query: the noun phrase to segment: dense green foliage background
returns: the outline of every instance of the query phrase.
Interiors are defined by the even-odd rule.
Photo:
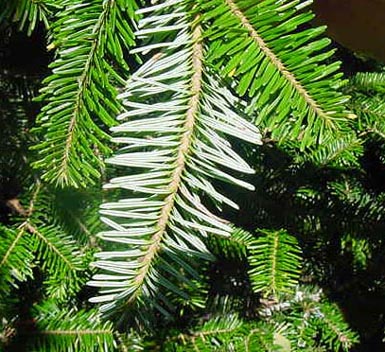
[[[259,6],[242,1],[177,1],[155,11],[158,17],[186,12],[177,29],[144,32],[149,21],[134,38],[135,21],[151,18],[145,11],[133,12],[152,4],[129,1],[38,0],[0,3],[0,349],[4,351],[380,351],[384,349],[385,280],[384,258],[385,202],[385,72],[382,63],[351,52],[334,42],[335,54],[319,28],[315,26],[302,1],[261,1]],[[233,171],[207,178],[218,192],[194,189],[207,208],[194,198],[198,208],[175,205],[185,219],[195,221],[196,232],[180,227],[180,251],[160,240],[159,252],[147,250],[148,270],[144,272],[135,260],[109,261],[108,254],[139,246],[132,238],[106,244],[113,236],[106,226],[121,232],[126,220],[139,229],[136,219],[111,221],[117,201],[140,193],[138,184],[112,190],[120,177],[133,174],[134,165],[119,165],[120,146],[111,142],[108,127],[112,127],[116,139],[129,137],[145,146],[140,152],[152,150],[151,140],[167,136],[159,128],[171,127],[163,122],[154,133],[150,119],[130,134],[119,125],[125,116],[146,106],[149,117],[163,119],[160,104],[176,101],[174,93],[183,88],[181,81],[168,80],[163,86],[173,87],[174,91],[151,92],[151,86],[134,86],[130,77],[146,78],[142,64],[151,62],[154,54],[164,73],[182,70],[181,49],[191,50],[194,59],[192,68],[182,78],[194,86],[192,71],[199,69],[199,50],[203,67],[202,92],[188,92],[208,99],[213,91],[219,92],[216,102],[233,102],[235,125],[223,125],[233,133],[226,137],[234,153],[215,151],[228,164],[238,162],[237,152],[256,173],[239,177]],[[183,48],[162,48],[152,55],[135,48],[177,40],[181,33],[193,33]],[[100,287],[113,281],[123,292],[123,298],[113,292],[101,313],[95,303],[104,299],[94,286]],[[275,50],[252,56],[257,49],[252,28]],[[222,170],[221,163],[196,148],[196,155]],[[231,231],[231,237],[206,236],[208,225],[218,232]],[[158,195],[135,203],[134,211],[147,215],[139,203],[160,199]],[[226,135],[212,126],[212,140],[222,142]],[[236,20],[250,18],[248,32],[239,28]],[[205,178],[190,171],[188,186]],[[302,82],[310,97],[302,100],[298,82]],[[168,72],[168,56],[181,61]],[[210,111],[207,99],[194,114]],[[167,163],[167,159],[142,159],[138,162]],[[121,279],[107,270],[118,267],[124,275]],[[290,68],[289,74],[277,65],[278,58]],[[160,29],[170,24],[163,19],[155,23]],[[331,113],[324,114],[312,106],[314,98],[319,108]],[[262,135],[262,146],[257,139],[256,124]],[[222,192],[230,201],[217,202]],[[234,168],[249,170],[241,161]],[[235,133],[242,124],[245,135]],[[99,205],[106,220],[100,222]],[[209,123],[202,116],[201,129]],[[233,201],[239,205],[239,210],[230,207]],[[248,53],[248,60],[235,60]],[[151,174],[143,171],[142,181]],[[255,145],[244,142],[253,137]],[[215,218],[212,212],[229,222]],[[220,114],[212,109],[213,118]],[[241,42],[250,46],[243,50]],[[108,156],[111,164],[103,164]]]

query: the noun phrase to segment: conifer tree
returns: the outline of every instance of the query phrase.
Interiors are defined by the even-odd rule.
[[[383,308],[376,306],[371,330],[353,317],[361,298],[384,296],[383,242],[385,189],[381,181],[385,160],[385,75],[381,64],[341,50],[346,55],[340,62],[332,43],[324,34],[325,27],[315,26],[309,0],[157,0],[153,1],[129,0],[18,0],[0,4],[0,87],[1,150],[0,155],[0,350],[13,351],[354,351],[376,335],[383,339]],[[16,39],[28,44],[46,41],[35,62],[29,65],[27,56],[17,58]]]

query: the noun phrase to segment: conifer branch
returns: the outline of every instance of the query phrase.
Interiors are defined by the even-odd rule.
[[[0,268],[4,266],[8,260],[8,259],[12,252],[15,248],[24,233],[25,226],[24,228],[24,225],[20,231],[19,231],[17,235],[13,240],[6,252],[2,257],[0,263]]]
[[[357,116],[345,109],[350,98],[338,91],[344,84],[338,62],[333,61],[328,39],[323,37],[324,27],[314,27],[312,12],[305,10],[312,0],[153,0],[137,2],[143,7],[138,9],[135,0],[9,0],[0,10],[0,24],[10,29],[0,46],[14,35],[14,23],[28,34],[40,35],[44,23],[49,40],[47,50],[55,51],[50,75],[44,80],[40,98],[43,106],[37,120],[35,153],[19,152],[29,139],[29,124],[33,123],[35,111],[24,113],[30,106],[20,106],[35,95],[38,79],[28,84],[23,69],[0,73],[0,113],[7,128],[4,159],[12,190],[0,187],[0,198],[7,208],[0,220],[0,272],[0,348],[45,351],[85,352],[140,351],[154,348],[169,351],[228,351],[251,352],[312,350],[349,351],[358,340],[336,305],[311,287],[315,280],[339,282],[340,269],[333,273],[336,262],[350,268],[350,263],[330,259],[332,251],[349,258],[354,270],[373,270],[384,245],[382,237],[385,191],[366,176],[382,168],[384,159],[384,72],[357,75],[345,91],[355,94],[351,104]],[[102,197],[89,187],[101,181],[105,157],[113,176],[104,188],[111,191],[96,215]],[[224,215],[251,228],[264,223],[268,228],[250,232],[234,228]],[[91,285],[100,291],[82,288],[89,274],[86,261],[94,254]],[[28,165],[31,159],[47,186],[32,177]],[[354,277],[336,291],[341,292],[358,284]],[[300,242],[304,244],[305,272],[303,276]],[[241,208],[246,219],[236,218],[234,210]],[[366,287],[382,289],[376,279]],[[246,191],[257,189],[257,195],[246,197]],[[90,309],[85,300],[101,305]],[[17,127],[8,129],[9,121]],[[96,236],[102,241],[91,243]]]
[[[19,30],[24,32],[24,29],[29,37],[41,21],[44,24],[45,28],[49,29],[51,23],[53,10],[56,10],[61,7],[61,4],[57,4],[57,1],[51,0],[14,0],[5,2],[0,11],[0,23],[6,20],[10,22],[16,22]]]
[[[250,244],[249,251],[250,249],[249,261],[251,268],[249,272],[252,285],[255,292],[263,292],[266,297],[271,295],[274,299],[286,292],[290,292],[297,284],[300,272],[301,262],[301,251],[295,238],[282,230],[275,231],[261,230],[261,235]]]
[[[277,69],[287,80],[294,88],[306,103],[314,112],[317,116],[325,120],[325,123],[330,125],[333,129],[333,122],[328,115],[317,103],[314,99],[309,93],[302,85],[297,79],[293,73],[287,69],[283,63],[275,53],[269,48],[267,44],[259,34],[250,22],[247,17],[240,9],[236,4],[234,0],[225,0],[231,11],[239,20],[248,32],[250,36],[255,42],[257,45],[269,59]]]
[[[193,42],[192,55],[192,69],[194,73],[191,80],[191,97],[188,104],[188,109],[186,115],[186,120],[184,126],[184,132],[181,138],[176,161],[176,167],[171,177],[171,181],[168,187],[170,193],[165,199],[157,225],[158,230],[152,238],[152,243],[142,261],[142,266],[135,280],[137,286],[140,287],[145,278],[154,258],[161,248],[161,244],[174,205],[175,199],[180,187],[183,173],[185,169],[186,160],[186,156],[189,152],[192,142],[193,132],[195,125],[195,119],[198,112],[200,95],[201,95],[202,85],[203,63],[203,47],[201,41],[201,30],[199,24],[194,29],[192,38]]]
[[[265,128],[267,138],[281,142],[289,140],[295,141],[303,150],[310,146],[337,137],[341,129],[349,131],[350,127],[347,122],[348,112],[343,105],[349,98],[336,91],[343,83],[336,71],[340,63],[326,63],[333,53],[327,47],[330,41],[318,38],[325,28],[320,27],[300,31],[301,26],[311,20],[313,15],[300,9],[299,1],[284,0],[279,2],[262,1],[251,4],[236,0],[212,0],[210,1],[201,1],[200,5],[204,11],[202,23],[212,41],[209,51],[209,60],[226,79],[235,79],[234,87],[241,96],[247,95],[252,99],[249,108],[250,113],[256,115],[254,121]]]
[[[40,239],[49,249],[49,250],[53,251],[68,268],[69,270],[74,271],[79,269],[74,264],[70,259],[66,257],[58,247],[57,244],[53,243],[53,242],[39,231],[33,226],[29,224],[27,225],[31,232],[32,233]]]
[[[96,34],[95,38],[92,42],[89,52],[78,82],[77,94],[74,100],[74,105],[73,110],[68,127],[64,151],[60,167],[58,169],[58,178],[57,182],[60,184],[68,184],[69,182],[67,179],[69,172],[69,163],[72,156],[70,155],[73,148],[74,138],[79,121],[81,118],[81,110],[84,109],[85,91],[89,88],[88,86],[96,60],[100,51],[99,48],[105,45],[103,35],[103,30],[106,25],[106,20],[110,10],[110,6],[115,4],[115,0],[108,0],[104,5],[97,21],[93,27],[91,33]]]
[[[105,126],[109,127],[115,124],[114,116],[121,110],[120,102],[116,100],[117,90],[128,74],[128,66],[124,58],[124,51],[133,44],[133,34],[129,23],[134,19],[127,17],[131,9],[137,7],[133,1],[126,4],[112,0],[99,0],[88,4],[78,0],[74,3],[66,2],[53,27],[54,45],[58,47],[58,58],[51,64],[52,74],[44,80],[45,86],[41,90],[40,100],[47,101],[38,118],[38,132],[45,136],[45,140],[33,147],[40,152],[40,159],[32,164],[44,171],[42,179],[60,186],[84,187],[98,180],[103,166],[103,157],[111,153],[108,144],[109,137],[105,131]],[[65,17],[72,17],[71,21],[64,21]]]
[[[33,347],[48,351],[54,350],[67,351],[76,351],[80,350],[89,351],[101,351],[105,352],[114,351],[116,347],[114,336],[114,331],[111,322],[101,320],[97,312],[72,309],[66,309],[60,308],[52,301],[49,300],[38,306],[33,311],[37,326],[37,330],[30,333],[35,336]]]
[[[35,204],[39,193],[41,189],[41,184],[38,182],[32,195],[29,205],[28,210],[25,210],[23,206],[21,205],[19,200],[15,198],[7,201],[5,204],[17,214],[22,217],[26,217],[21,225],[19,225],[17,234],[10,245],[9,245],[7,250],[3,256],[0,262],[0,268],[4,266],[12,252],[20,241],[26,230],[33,235],[37,231],[30,223],[30,219],[33,213]]]
[[[145,35],[150,42],[134,52],[162,49],[132,75],[125,91],[120,95],[126,109],[117,119],[129,121],[111,129],[115,132],[126,133],[113,139],[130,147],[107,161],[113,164],[129,167],[132,174],[111,180],[106,188],[122,188],[130,191],[131,198],[114,203],[102,204],[103,221],[112,229],[98,234],[103,239],[128,245],[125,252],[119,251],[101,252],[96,255],[101,259],[93,264],[110,274],[98,274],[88,284],[102,288],[102,296],[90,299],[94,302],[112,302],[102,306],[103,311],[113,309],[123,297],[125,303],[146,302],[148,307],[153,306],[165,313],[164,307],[174,307],[166,295],[155,287],[162,287],[187,301],[188,295],[179,287],[183,281],[189,288],[194,285],[191,278],[197,278],[198,274],[194,268],[194,258],[212,259],[202,239],[210,233],[227,236],[231,230],[225,221],[216,216],[201,203],[201,194],[205,194],[219,204],[225,203],[236,208],[236,204],[218,192],[208,180],[217,178],[252,190],[253,186],[220,169],[224,167],[247,173],[254,172],[244,160],[231,149],[231,144],[224,138],[227,134],[255,144],[261,144],[259,130],[235,112],[230,104],[238,104],[237,99],[228,91],[220,86],[204,62],[204,52],[201,28],[194,13],[194,19],[190,18],[193,4],[170,0],[163,3],[139,10],[138,14],[150,14],[139,22],[138,36]],[[127,257],[127,264],[132,270],[119,264],[121,257]],[[166,11],[171,12],[177,4],[181,7],[171,16]],[[137,198],[137,193],[143,193],[146,198]],[[169,20],[179,18],[170,25]],[[158,43],[159,37],[164,41]],[[131,219],[127,224],[125,218]]]

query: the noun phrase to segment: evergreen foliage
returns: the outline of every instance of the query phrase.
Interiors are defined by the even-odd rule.
[[[17,28],[21,31],[25,31],[30,36],[41,21],[47,29],[49,28],[52,14],[58,8],[54,0],[39,0],[35,1],[23,0],[16,0],[14,1],[4,3],[0,11],[0,19],[2,23],[9,20],[17,24]]]
[[[295,287],[298,282],[300,271],[301,262],[300,251],[296,238],[282,231],[262,231],[262,235],[254,241],[249,248],[250,252],[249,260],[251,268],[249,273],[254,292],[263,292],[265,296],[276,296],[285,292],[290,292],[292,287]]]
[[[116,346],[113,330],[112,323],[100,321],[97,312],[92,310],[87,311],[63,310],[59,309],[54,303],[47,301],[43,306],[35,307],[35,312],[37,328],[36,337],[32,342],[36,345],[32,348],[42,351],[66,351],[71,352],[80,351],[106,351]]]
[[[159,286],[170,292],[187,297],[173,281],[191,285],[186,276],[198,277],[190,262],[194,257],[211,258],[201,238],[211,235],[228,236],[231,228],[204,206],[197,191],[203,192],[215,202],[234,205],[208,183],[211,177],[249,188],[248,184],[221,170],[221,166],[247,173],[254,172],[231,148],[225,138],[225,134],[233,136],[256,144],[260,144],[260,134],[256,127],[231,110],[230,103],[237,104],[235,97],[219,86],[214,77],[203,66],[205,53],[201,39],[201,28],[198,23],[192,29],[186,15],[188,8],[181,2],[167,2],[143,10],[150,15],[139,23],[138,37],[143,33],[154,36],[160,32],[167,44],[162,43],[163,52],[147,61],[132,75],[125,90],[121,95],[126,110],[117,118],[125,122],[111,130],[124,135],[114,139],[126,145],[121,152],[106,162],[131,168],[138,168],[140,172],[112,179],[106,188],[120,188],[135,192],[128,200],[126,196],[119,202],[102,204],[101,214],[107,216],[104,220],[111,230],[98,235],[105,240],[130,245],[130,250],[101,252],[96,255],[101,259],[93,264],[109,273],[95,276],[90,285],[102,287],[104,296],[92,300],[96,302],[114,301],[101,307],[103,310],[113,308],[115,299],[133,301],[140,298],[145,305],[154,304],[161,311],[165,311],[161,304],[171,307],[167,294],[161,292]],[[160,45],[149,40],[141,49],[146,51]],[[170,13],[175,23],[170,26]],[[169,30],[171,38],[166,38]]]
[[[296,0],[175,0],[153,1],[110,0],[16,0],[0,5],[0,84],[0,294],[0,351],[24,351],[356,351],[374,336],[382,336],[384,306],[376,304],[369,329],[365,319],[354,319],[354,309],[361,304],[360,298],[383,297],[385,272],[383,264],[385,141],[385,75],[381,64],[351,59],[366,67],[357,73],[343,57],[342,66],[351,74],[345,79],[330,42],[323,34],[325,27],[314,27],[308,1]],[[47,40],[41,59],[44,67],[19,67],[14,61],[12,41],[24,35],[24,41]]]
[[[84,187],[100,178],[101,160],[103,156],[109,153],[108,136],[102,126],[112,126],[115,122],[114,116],[120,111],[120,105],[116,98],[118,86],[123,84],[129,69],[122,52],[134,44],[130,21],[135,7],[135,2],[99,1],[91,3],[70,0],[63,1],[62,9],[55,14],[56,21],[50,26],[53,42],[49,45],[57,49],[57,59],[49,65],[53,73],[43,81],[40,99],[46,102],[37,120],[45,140],[35,146],[41,158],[33,164],[43,170],[42,179],[61,186]]]
[[[251,111],[255,111],[255,123],[270,132],[272,138],[282,142],[286,139],[299,140],[302,148],[315,142],[324,143],[331,133],[342,132],[346,124],[346,111],[343,104],[348,98],[335,91],[342,85],[341,73],[336,73],[340,64],[336,62],[329,64],[326,60],[334,53],[328,48],[329,40],[320,36],[325,29],[321,27],[305,29],[301,31],[296,30],[307,24],[313,17],[312,13],[301,10],[306,4],[296,1],[262,1],[252,6],[247,1],[202,1],[203,17],[208,23],[208,30],[206,34],[210,41],[210,59],[223,75],[236,78],[236,90],[242,96],[247,94],[251,99]]]

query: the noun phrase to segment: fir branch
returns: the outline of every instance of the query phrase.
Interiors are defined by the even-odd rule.
[[[180,1],[172,1],[142,9],[137,13],[150,15],[139,23],[138,36],[144,35],[150,40],[144,47],[134,50],[139,53],[164,47],[133,74],[122,97],[127,110],[119,116],[118,120],[129,120],[111,130],[126,134],[113,139],[128,146],[121,153],[108,160],[113,164],[134,168],[140,171],[111,180],[106,188],[120,188],[129,190],[132,198],[102,205],[103,220],[112,230],[99,233],[100,237],[106,240],[129,245],[126,251],[98,252],[97,257],[103,259],[93,264],[111,274],[99,274],[88,284],[103,288],[101,297],[92,298],[94,302],[112,301],[102,306],[102,310],[109,310],[122,303],[145,302],[147,307],[153,305],[164,313],[163,306],[172,307],[170,300],[155,288],[159,286],[180,297],[189,298],[179,286],[182,282],[189,287],[194,286],[192,278],[198,278],[193,258],[212,259],[202,239],[210,233],[218,235],[229,235],[230,227],[202,204],[200,196],[204,192],[218,204],[224,203],[235,207],[233,202],[218,192],[209,180],[216,178],[251,189],[253,186],[221,170],[220,166],[248,173],[254,172],[242,158],[235,153],[224,136],[228,134],[255,144],[260,144],[260,132],[233,110],[230,104],[238,104],[237,99],[227,90],[221,87],[204,65],[204,53],[200,26],[195,17],[191,19],[192,3]],[[114,258],[127,258],[129,262],[118,261]],[[146,198],[138,198],[136,193],[143,193]],[[173,25],[168,24],[174,18]]]
[[[26,236],[25,227],[23,227],[17,231],[14,230],[1,225],[0,228],[1,243],[0,248],[0,271],[1,275],[0,284],[0,293],[8,294],[12,285],[17,287],[17,282],[25,281],[28,278],[32,277],[32,266],[33,256],[30,247],[29,239]]]
[[[6,2],[0,13],[0,22],[14,18],[29,34],[43,21],[53,37],[47,49],[58,49],[51,74],[45,81],[41,97],[46,104],[38,118],[41,141],[36,147],[39,160],[34,165],[43,171],[43,179],[65,189],[49,189],[35,181],[28,209],[24,197],[5,199],[14,216],[6,216],[7,226],[0,225],[0,291],[6,293],[1,304],[0,342],[13,349],[20,347],[36,351],[99,351],[130,350],[272,352],[278,350],[303,351],[350,350],[358,340],[335,305],[320,296],[320,291],[308,293],[297,286],[301,269],[301,250],[296,239],[284,230],[261,230],[258,235],[235,229],[218,215],[226,214],[227,206],[238,210],[236,202],[221,193],[237,185],[253,191],[254,186],[236,173],[254,174],[249,162],[259,169],[260,192],[245,214],[274,225],[283,223],[299,235],[316,234],[316,249],[305,241],[310,276],[325,281],[334,269],[334,261],[324,262],[325,250],[328,257],[336,245],[338,254],[349,250],[364,271],[382,260],[375,255],[382,250],[383,191],[363,178],[372,170],[357,159],[372,140],[381,148],[385,134],[383,94],[383,74],[356,76],[353,107],[358,119],[343,108],[348,98],[337,91],[343,82],[327,46],[329,41],[320,37],[325,29],[311,27],[312,14],[301,10],[311,1],[291,0],[172,0],[139,2],[148,6],[136,12],[135,0],[18,0]],[[116,199],[101,206],[100,213],[105,226],[98,234],[104,249],[96,254],[93,266],[99,270],[88,284],[101,290],[90,302],[102,303],[101,312],[118,313],[119,333],[93,309],[79,310],[73,305],[84,305],[90,290],[80,290],[87,274],[85,263],[90,248],[86,242],[97,227],[93,212],[100,198],[88,191],[90,184],[98,181],[103,170],[103,158],[111,152],[105,127],[112,127],[113,141],[122,147],[108,161],[117,175],[106,186]],[[23,100],[32,91],[20,89],[20,83],[8,78],[0,84],[5,100],[4,126],[20,111],[5,105]],[[257,123],[266,131],[266,142],[288,143],[283,146],[268,144],[259,157],[257,147],[247,149],[247,162],[237,152],[246,149],[237,141],[262,144]],[[19,159],[13,153],[14,130],[5,133],[5,159],[11,159],[11,175]],[[210,281],[229,264],[229,260],[240,276]],[[43,270],[14,295],[9,295],[11,287],[29,279],[35,266]],[[142,53],[145,61],[128,79],[128,65]],[[60,300],[60,307],[52,301],[37,305],[35,297]],[[215,260],[214,253],[221,261],[212,267],[201,261]],[[134,36],[144,45],[126,53],[134,46]],[[133,20],[143,16],[134,35]],[[25,135],[25,113],[18,129]],[[368,238],[355,238],[358,233],[368,233]],[[356,126],[358,138],[351,132],[350,126]],[[23,154],[22,170],[27,164],[27,156]],[[246,278],[245,259],[251,268]],[[87,188],[67,191],[66,186]],[[381,283],[369,281],[379,291]],[[255,293],[247,290],[250,280]],[[327,177],[313,182],[313,177]],[[285,202],[283,217],[281,200]]]
[[[355,75],[351,80],[351,89],[356,90],[366,93],[372,94],[381,93],[383,94],[385,91],[385,71],[379,72],[360,72]]]
[[[28,334],[34,338],[32,342],[33,346],[39,348],[39,351],[52,351],[75,352],[80,350],[89,351],[96,351],[94,350],[109,352],[115,350],[116,345],[112,323],[107,321],[103,322],[95,311],[87,311],[82,310],[78,311],[74,309],[68,310],[59,308],[52,301],[48,301],[34,308],[34,314],[36,321],[37,331]]]
[[[52,0],[15,0],[11,1],[7,1],[4,6],[0,10],[0,26],[5,21],[16,22],[20,31],[25,31],[29,37],[41,22],[42,22],[47,30],[50,26],[50,25],[54,10],[58,10],[61,5]]]
[[[171,177],[171,181],[168,187],[170,193],[166,198],[163,205],[157,225],[158,230],[153,236],[151,241],[152,243],[149,248],[146,255],[142,258],[142,266],[135,280],[136,287],[140,288],[156,256],[161,248],[161,244],[169,221],[170,215],[174,205],[175,199],[181,185],[182,173],[185,171],[186,157],[191,147],[193,131],[195,124],[195,119],[198,112],[199,102],[202,89],[203,55],[203,49],[201,41],[201,31],[200,26],[196,26],[192,36],[193,43],[192,52],[192,70],[194,73],[191,79],[191,97],[188,106],[184,128],[184,132],[179,145],[176,163],[176,167]],[[132,300],[136,297],[132,295]]]
[[[358,339],[358,335],[349,328],[346,322],[345,322],[341,313],[336,305],[325,302],[320,307],[320,314],[317,315],[319,326],[322,332],[321,341],[330,348],[337,350],[341,348],[345,351],[349,351],[353,345],[357,343]]]
[[[87,3],[78,0],[65,2],[65,8],[57,15],[58,19],[54,25],[55,46],[59,46],[58,57],[51,65],[53,73],[44,81],[45,86],[41,91],[40,99],[47,102],[38,118],[39,126],[38,131],[45,135],[45,140],[33,148],[40,151],[41,159],[33,165],[44,170],[43,179],[62,187],[66,185],[81,187],[94,183],[100,176],[100,170],[103,166],[102,157],[111,151],[107,144],[108,136],[103,129],[103,124],[111,127],[115,123],[113,117],[122,108],[116,99],[117,91],[115,86],[121,85],[128,73],[128,67],[123,56],[123,51],[133,44],[133,34],[129,25],[131,19],[127,14],[131,12],[123,6],[136,8],[134,2],[124,6],[119,2],[112,0]]]
[[[33,191],[28,210],[25,210],[18,199],[12,199],[7,201],[7,206],[20,216],[25,217],[25,220],[15,230],[1,225],[0,228],[3,239],[1,242],[0,251],[0,268],[2,280],[0,288],[6,292],[9,292],[9,284],[16,285],[15,280],[19,281],[23,281],[32,276],[32,264],[34,257],[32,247],[31,239],[28,235],[28,231],[31,234],[37,230],[30,224],[30,217],[32,216],[37,198],[42,186],[38,183]]]
[[[165,351],[215,351],[264,352],[271,352],[276,351],[278,347],[273,338],[273,330],[270,324],[253,322],[241,320],[236,314],[230,313],[223,316],[215,317],[192,328],[190,332],[177,334],[168,339],[163,347]]]
[[[252,98],[250,112],[258,114],[254,122],[262,125],[271,138],[281,143],[288,140],[299,141],[301,150],[315,143],[326,142],[340,133],[341,130],[350,130],[347,117],[351,116],[342,105],[348,101],[347,97],[336,91],[343,83],[340,79],[340,75],[335,73],[338,68],[338,63],[324,64],[333,52],[327,50],[328,40],[319,38],[325,28],[311,28],[301,31],[295,31],[301,26],[309,22],[313,16],[311,13],[302,11],[299,1],[264,1],[251,4],[247,1],[227,0],[212,0],[199,3],[204,12],[203,19],[207,37],[211,40],[209,61],[213,63],[223,76],[229,79],[236,79],[234,85],[240,95],[247,95]]]
[[[261,50],[272,63],[281,74],[294,88],[298,93],[301,98],[305,100],[306,103],[315,114],[319,117],[325,120],[325,124],[330,124],[330,127],[333,127],[333,123],[329,116],[325,112],[310,95],[309,93],[296,78],[293,73],[288,70],[278,56],[274,54],[267,44],[255,29],[246,16],[240,9],[233,0],[225,0],[225,2],[229,7],[231,11],[239,20],[248,32],[250,36]]]
[[[289,292],[297,285],[300,272],[301,262],[301,251],[295,238],[283,230],[278,231],[260,230],[261,234],[250,247],[250,251],[249,262],[251,267],[249,274],[253,288],[255,292],[263,292],[265,296],[279,297],[282,293]]]
[[[9,230],[5,232],[6,236],[6,240],[4,244],[6,251],[1,260],[0,267],[4,267],[8,272],[14,275],[18,273],[26,273],[23,275],[19,274],[18,280],[21,281],[27,276],[32,277],[32,270],[33,262],[40,262],[42,268],[48,273],[46,283],[46,287],[52,297],[59,299],[66,299],[77,291],[82,281],[80,274],[84,269],[84,259],[81,255],[76,243],[70,236],[66,234],[56,225],[52,225],[46,215],[42,216],[42,209],[46,210],[48,208],[45,202],[44,188],[39,181],[37,181],[32,194],[28,209],[26,211],[17,199],[13,199],[7,203],[12,209],[23,221],[18,227],[16,233]],[[14,262],[18,257],[18,261]],[[20,258],[22,255],[24,259]]]
[[[189,350],[192,346],[194,351],[205,351],[215,349],[215,346],[225,348],[227,343],[231,342],[231,337],[242,328],[243,323],[235,314],[224,317],[216,317],[206,322],[195,331],[192,331],[186,334],[180,334],[167,341],[168,344],[176,340],[180,341],[183,348]]]
[[[359,166],[359,157],[362,156],[364,151],[363,146],[363,141],[359,138],[352,134],[347,134],[347,135],[330,142],[324,145],[318,146],[314,148],[310,148],[302,154],[297,154],[295,157],[295,161],[299,163],[311,162],[320,167],[332,166],[341,168],[354,167]]]
[[[225,238],[221,237],[214,237],[209,239],[209,247],[210,249],[216,257],[222,258],[242,260],[246,259],[249,253],[249,248],[253,245],[254,241],[254,237],[251,233],[240,228],[234,228],[230,236]]]

